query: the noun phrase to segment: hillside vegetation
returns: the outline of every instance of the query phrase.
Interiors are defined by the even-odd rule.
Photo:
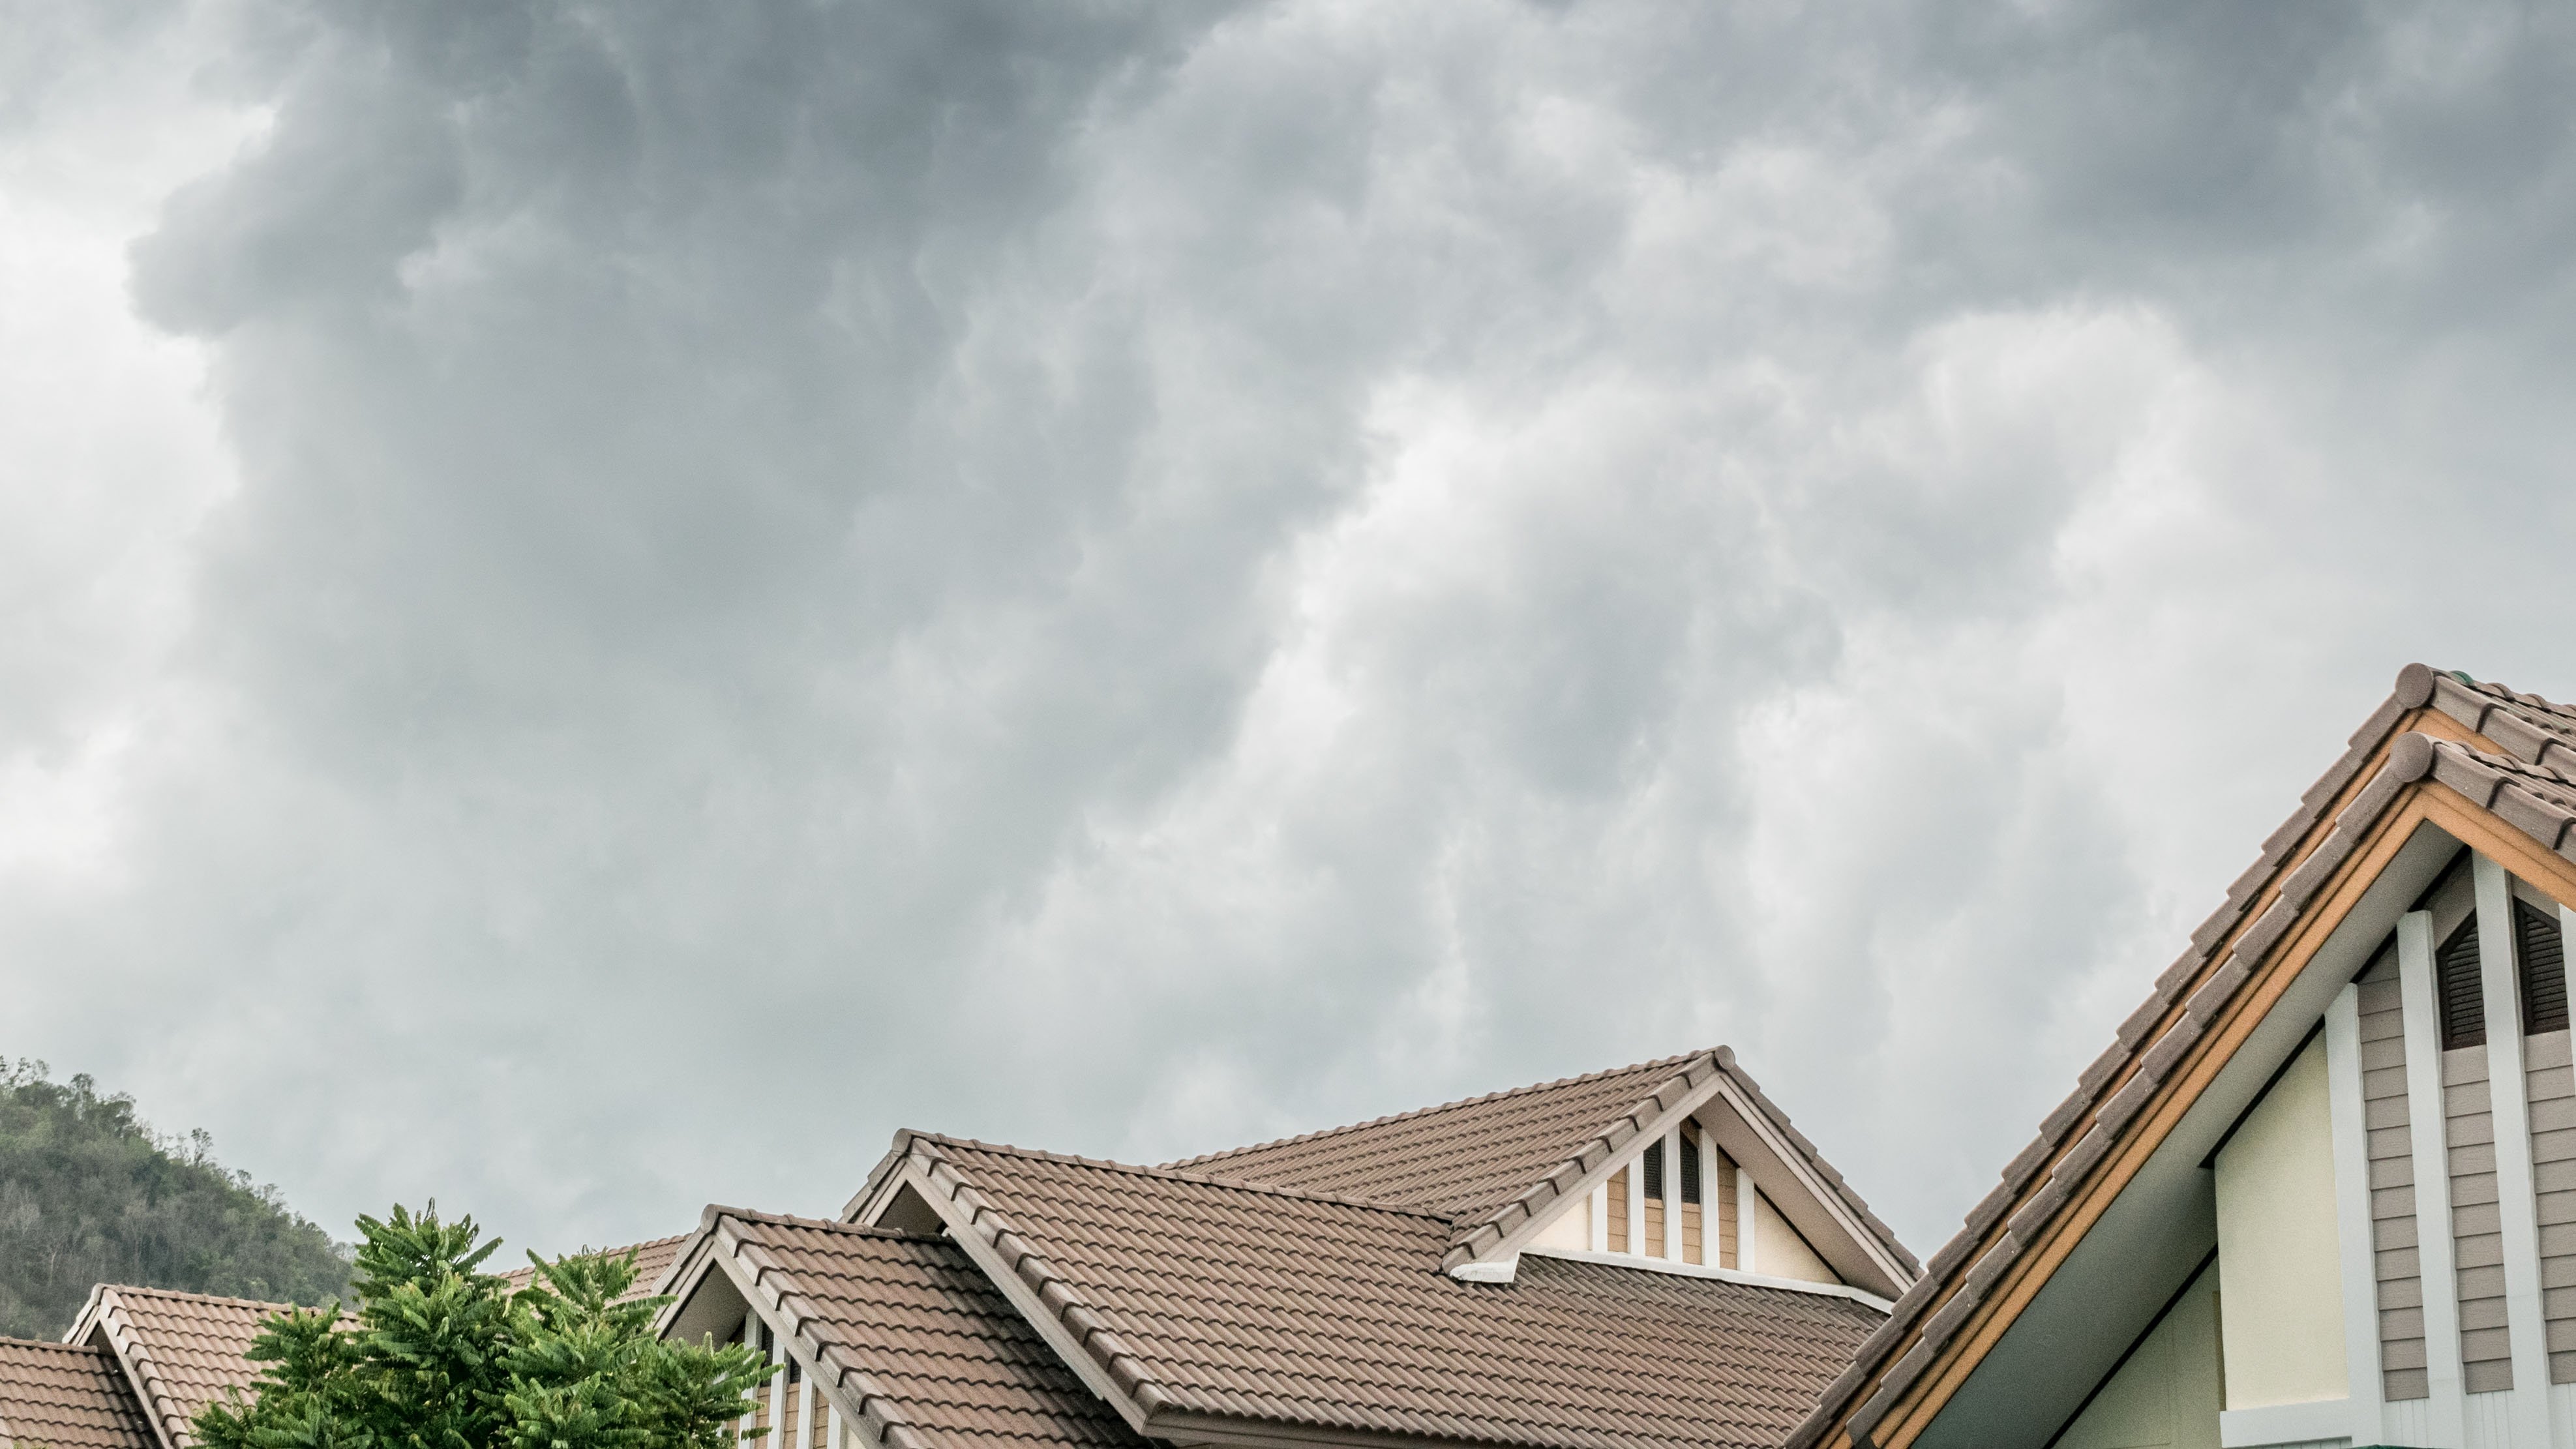
[[[68,1328],[94,1284],[104,1281],[309,1304],[344,1294],[350,1273],[347,1255],[321,1228],[288,1209],[271,1186],[254,1186],[248,1173],[226,1171],[213,1159],[207,1134],[163,1138],[139,1120],[129,1095],[100,1096],[86,1074],[58,1084],[48,1079],[46,1064],[21,1060],[13,1066],[0,1060],[0,1335],[52,1339]]]

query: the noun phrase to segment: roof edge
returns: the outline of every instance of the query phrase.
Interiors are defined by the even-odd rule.
[[[889,1390],[836,1345],[826,1345],[808,1330],[814,1316],[796,1309],[791,1300],[800,1299],[771,1281],[792,1276],[760,1245],[725,1232],[726,1222],[786,1224],[885,1240],[918,1241],[911,1235],[825,1220],[800,1218],[710,1204],[703,1212],[700,1232],[691,1235],[690,1250],[674,1263],[702,1254],[733,1283],[753,1312],[761,1315],[782,1344],[797,1347],[817,1387],[839,1400],[840,1411],[883,1449],[934,1449]]]
[[[2302,797],[2300,810],[2267,840],[2256,864],[2230,889],[2226,903],[2193,936],[2193,948],[2157,979],[2153,992],[2042,1128],[1877,1332],[1873,1333],[1783,1449],[1809,1449],[1839,1424],[1857,1445],[1871,1445],[1870,1433],[1922,1377],[2028,1247],[2038,1244],[2082,1186],[2237,996],[2393,806],[2424,781],[2439,783],[2571,864],[2576,864],[2576,814],[2513,784],[2517,775],[2576,791],[2576,772],[2479,749],[2476,744],[2397,727],[2437,712],[2454,726],[2496,719],[2497,692],[2413,663],[2400,672],[2394,693],[2353,736],[2346,754]],[[1923,1313],[1954,1281],[1957,1287],[1928,1322]],[[1913,1346],[1890,1368],[1889,1359],[1910,1336]],[[2374,757],[2380,766],[2365,783],[2357,778]],[[2554,738],[2533,751],[2553,760]],[[1875,1378],[1877,1389],[1855,1407],[1853,1402]],[[2257,916],[2249,908],[2267,898],[2270,905]]]
[[[1664,1066],[1681,1068],[1708,1052],[1702,1050],[1584,1073],[1460,1099],[1355,1122],[1175,1160],[1159,1165],[1165,1169],[1190,1169],[1244,1154],[1312,1142],[1350,1133],[1544,1091],[1555,1090],[1618,1075]]]
[[[938,1138],[912,1133],[905,1175],[947,1223],[955,1240],[982,1266],[1012,1304],[1075,1371],[1142,1434],[1159,1412],[1182,1406],[1179,1397],[1149,1372],[1143,1360],[1085,1299],[1077,1287],[1041,1255],[1019,1225],[982,1194]],[[1266,1191],[1180,1173],[1130,1168],[1146,1175],[1198,1182],[1239,1191]],[[1003,1148],[1019,1156],[1080,1164],[1086,1160]],[[988,1145],[958,1143],[990,1151]]]

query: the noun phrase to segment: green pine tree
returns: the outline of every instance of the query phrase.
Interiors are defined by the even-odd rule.
[[[635,1279],[633,1254],[538,1259],[532,1285],[512,1295],[505,1279],[481,1270],[499,1240],[483,1240],[471,1217],[444,1224],[433,1209],[416,1215],[398,1206],[386,1221],[361,1217],[352,1318],[339,1305],[271,1317],[249,1356],[264,1366],[251,1396],[231,1395],[200,1413],[195,1428],[206,1449],[728,1449],[733,1421],[752,1411],[747,1393],[772,1373],[766,1358],[750,1346],[671,1343],[654,1335],[651,1322],[668,1297],[617,1301]]]

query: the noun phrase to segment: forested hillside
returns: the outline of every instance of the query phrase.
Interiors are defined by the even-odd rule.
[[[254,1186],[248,1173],[227,1172],[214,1161],[206,1134],[164,1139],[139,1120],[130,1096],[100,1096],[86,1074],[55,1084],[43,1064],[21,1060],[13,1067],[0,1060],[0,1335],[52,1339],[68,1328],[94,1283],[107,1281],[309,1304],[343,1293],[348,1277],[347,1257],[322,1229],[286,1208],[273,1187]]]

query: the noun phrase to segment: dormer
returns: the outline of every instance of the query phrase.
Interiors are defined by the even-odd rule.
[[[1920,1270],[1914,1259],[1740,1067],[1731,1049],[1721,1047],[1170,1164],[1175,1169],[1238,1180],[1432,1208],[1452,1216],[1457,1230],[1443,1267],[1454,1277],[1474,1281],[1508,1281],[1523,1252],[1587,1258],[1641,1269],[1753,1278],[1788,1286],[1843,1292],[1883,1306],[1911,1285]]]

